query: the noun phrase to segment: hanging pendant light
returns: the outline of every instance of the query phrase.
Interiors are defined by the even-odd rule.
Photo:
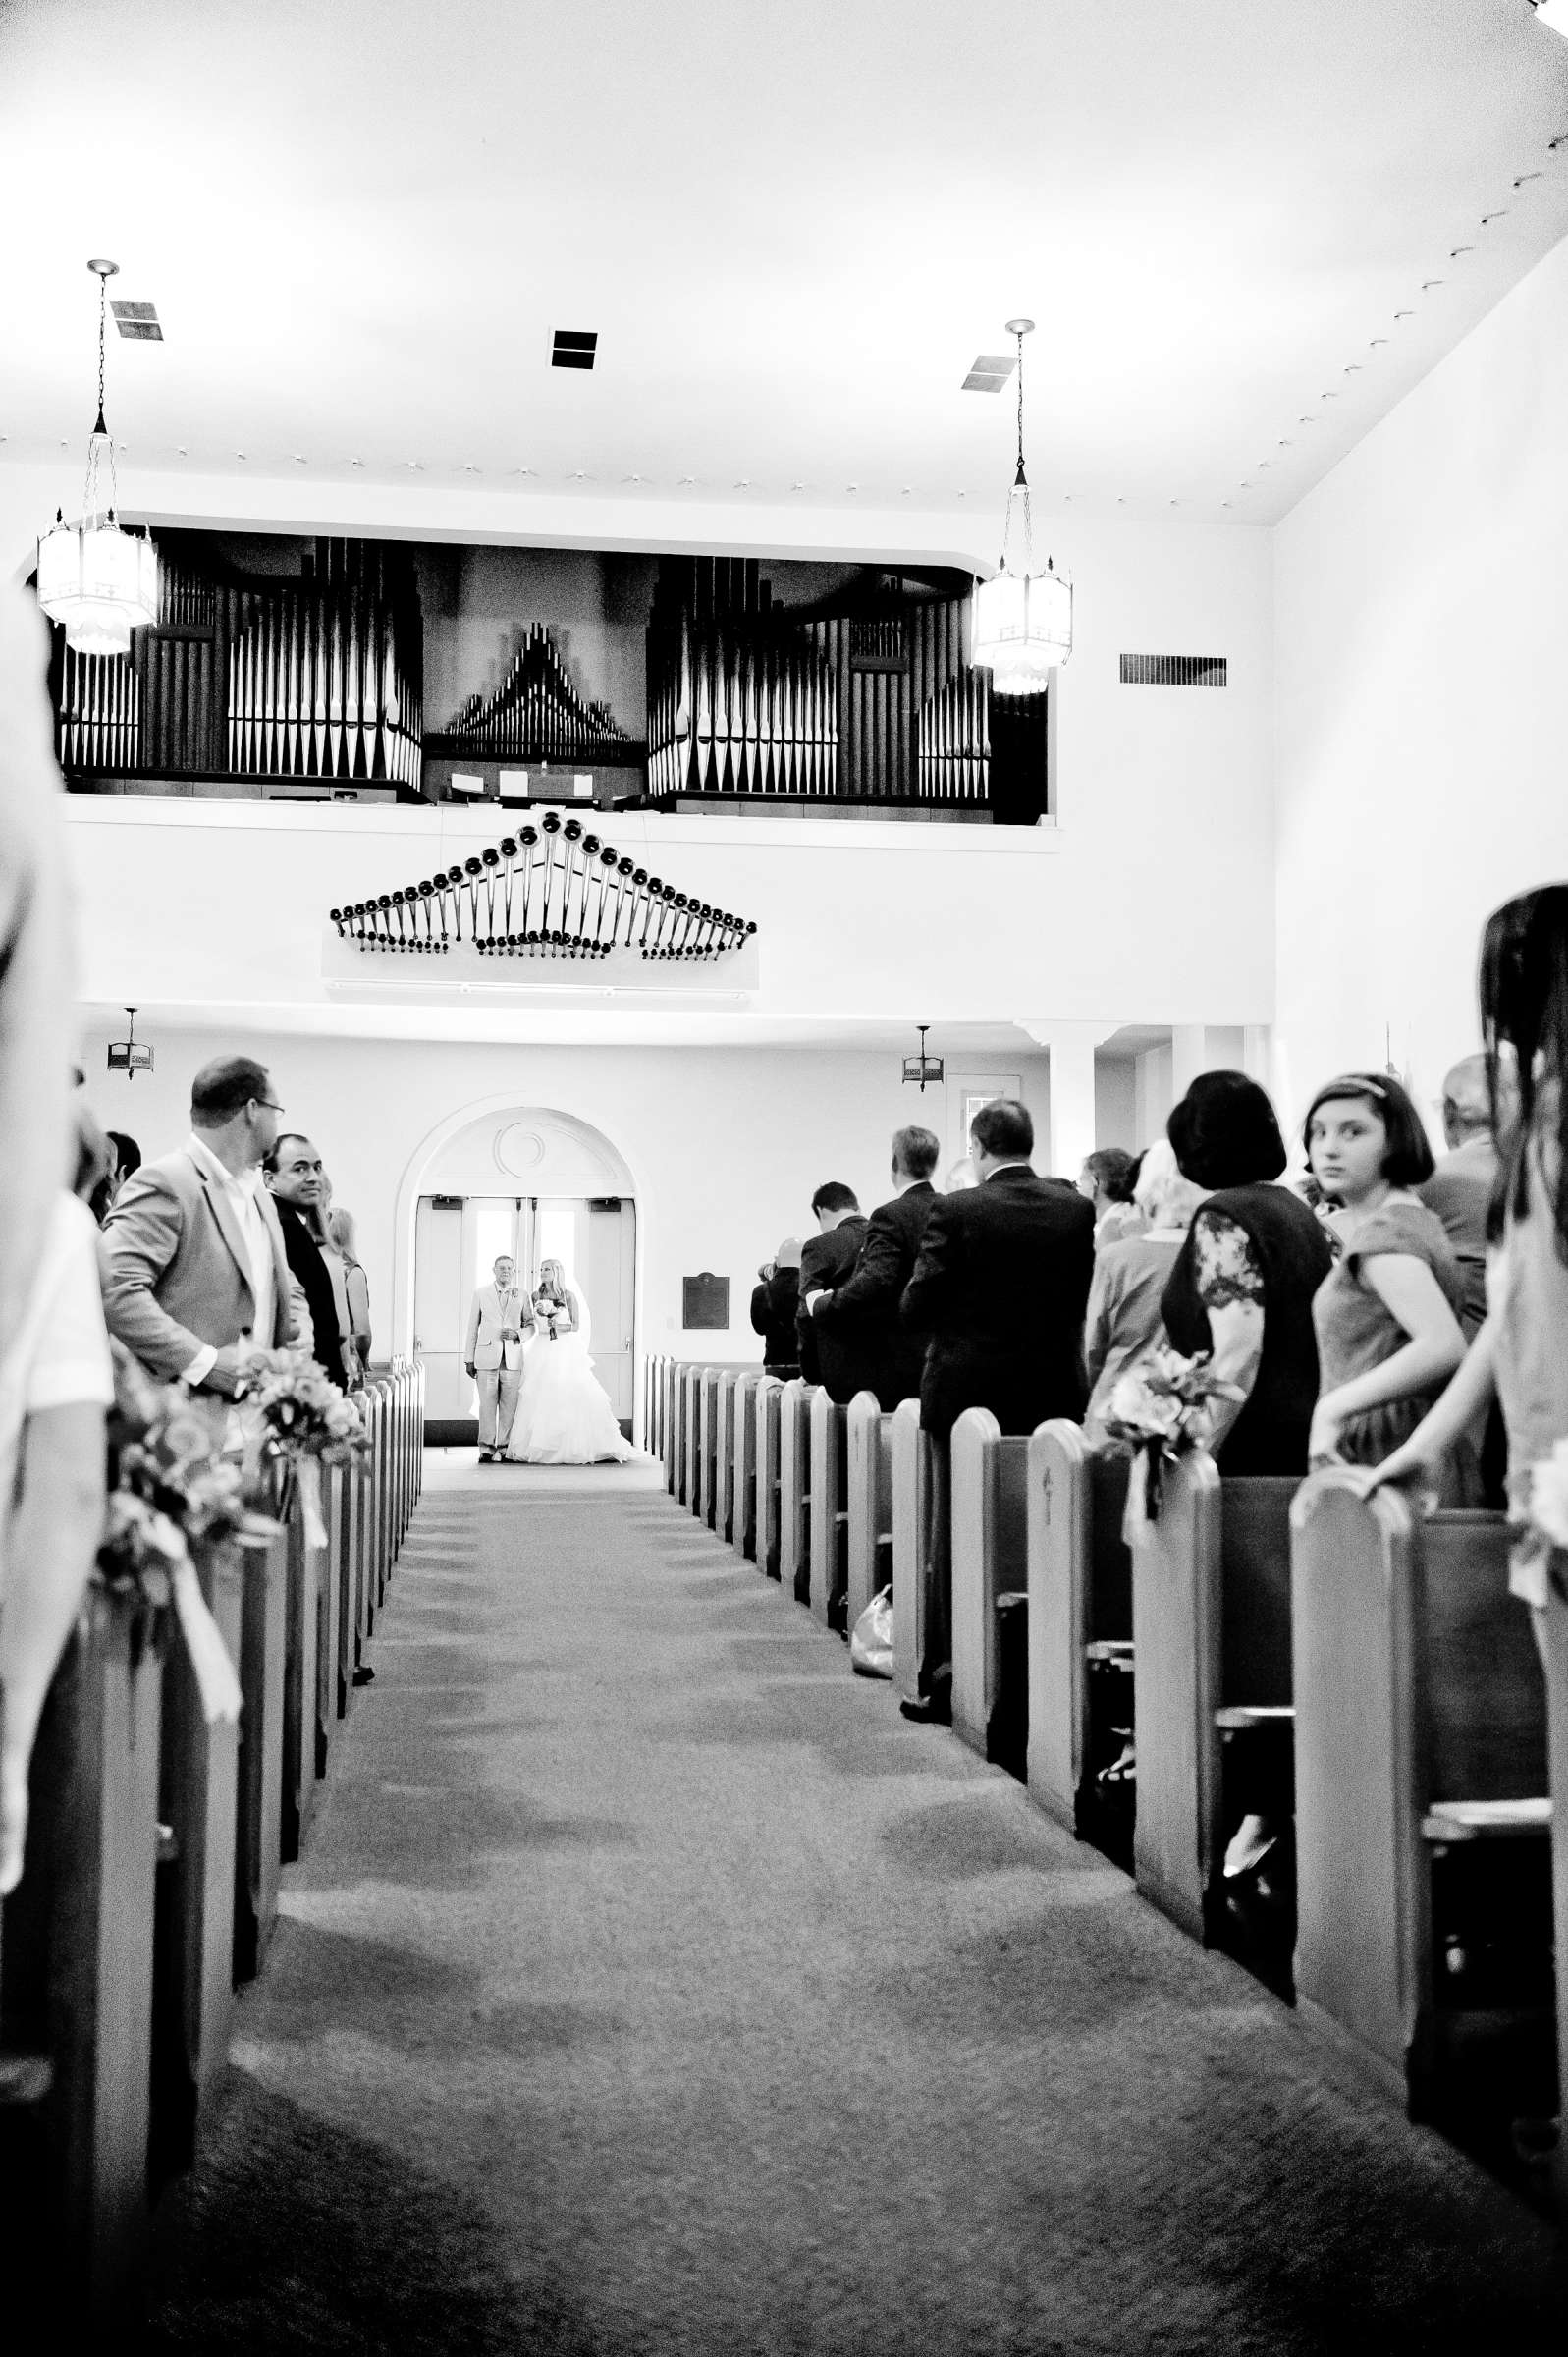
[[[132,630],[157,622],[157,559],[150,536],[126,533],[117,522],[117,487],[113,445],[104,416],[105,345],[108,278],[119,271],[116,262],[95,258],[86,264],[99,280],[98,403],[96,421],[89,440],[82,519],[67,525],[60,511],[54,526],[39,538],[37,556],[37,597],[46,616],[65,628],[68,645],[81,654],[121,654],[129,649]],[[107,459],[106,496],[101,470]]]
[[[1008,496],[999,570],[995,578],[977,585],[974,598],[973,664],[992,669],[994,691],[1013,695],[1045,692],[1051,671],[1066,661],[1072,650],[1073,596],[1070,576],[1056,570],[1049,556],[1041,573],[1034,570],[1030,494],[1025,467],[1023,434],[1023,337],[1033,329],[1034,321],[1022,317],[1005,323],[1017,344],[1017,451],[1015,479]],[[1023,534],[1022,571],[1009,571],[1008,554],[1015,514],[1021,506]]]

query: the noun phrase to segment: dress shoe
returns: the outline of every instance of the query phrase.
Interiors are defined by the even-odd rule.
[[[946,1693],[912,1700],[901,1700],[899,1706],[901,1715],[912,1723],[939,1726],[951,1726],[950,1699]]]

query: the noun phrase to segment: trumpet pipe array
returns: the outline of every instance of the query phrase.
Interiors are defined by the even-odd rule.
[[[640,748],[617,724],[607,704],[582,698],[572,681],[549,626],[535,623],[525,632],[499,686],[486,696],[471,695],[432,743],[432,749],[470,758],[495,757],[529,762],[615,761],[635,757]]]
[[[330,910],[338,936],[365,951],[440,957],[466,942],[484,955],[602,959],[616,950],[635,952],[648,961],[699,962],[736,949],[757,930],[753,923],[682,894],[584,829],[580,820],[552,813],[460,864],[391,893]]]

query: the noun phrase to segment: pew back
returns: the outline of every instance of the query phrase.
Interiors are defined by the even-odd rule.
[[[998,1684],[997,1600],[1003,1592],[1023,1590],[1027,1576],[1027,1484],[1029,1438],[1002,1435],[997,1416],[985,1408],[971,1408],[958,1416],[950,1440],[952,1727],[961,1739],[984,1755]]]
[[[746,1373],[736,1379],[732,1433],[732,1476],[731,1540],[737,1551],[747,1560],[757,1559],[757,1398],[762,1376]]]
[[[846,1544],[847,1624],[851,1631],[873,1598],[892,1578],[892,1414],[883,1411],[874,1393],[862,1391],[846,1408],[846,1491],[844,1500]]]
[[[809,1603],[815,1617],[827,1624],[833,1598],[843,1593],[846,1524],[847,1429],[845,1410],[819,1388],[812,1393],[809,1407]]]
[[[779,1576],[785,1593],[806,1602],[810,1549],[810,1405],[816,1388],[795,1377],[783,1387],[780,1407],[779,1475]]]
[[[895,1685],[901,1699],[917,1699],[925,1612],[923,1568],[927,1550],[927,1523],[930,1502],[921,1456],[922,1439],[918,1399],[901,1400],[892,1417],[892,1539]]]
[[[778,1578],[780,1571],[780,1464],[783,1383],[776,1377],[765,1374],[759,1379],[756,1397],[754,1486],[756,1546],[755,1559],[767,1576]]]

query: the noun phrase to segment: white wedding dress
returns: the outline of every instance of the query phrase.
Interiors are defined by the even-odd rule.
[[[589,1353],[586,1314],[574,1292],[568,1295],[577,1330],[559,1332],[553,1340],[541,1322],[525,1350],[523,1379],[506,1453],[508,1461],[541,1464],[580,1464],[630,1460],[637,1453],[622,1437],[607,1394],[595,1378]]]

